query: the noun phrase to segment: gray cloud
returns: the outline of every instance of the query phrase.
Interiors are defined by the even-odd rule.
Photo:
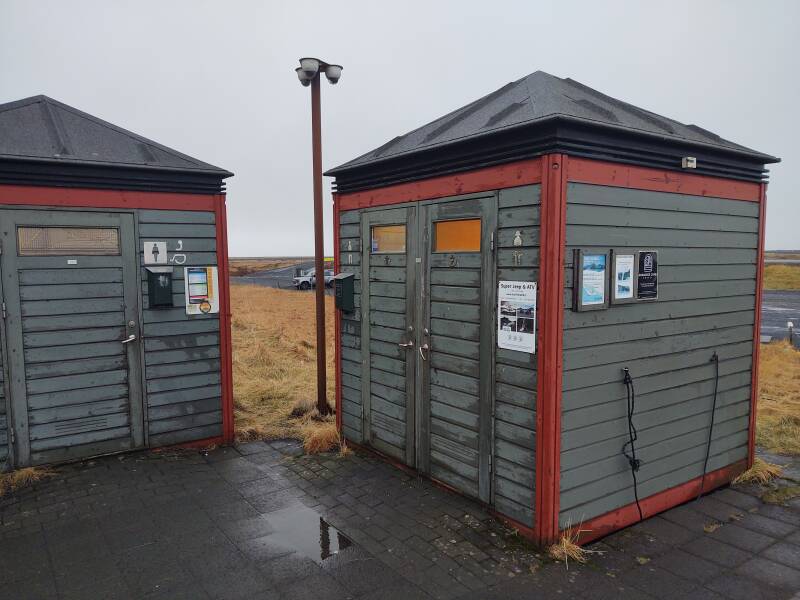
[[[312,55],[345,65],[339,86],[323,85],[324,165],[331,168],[537,69],[578,80],[603,92],[680,121],[700,125],[734,141],[782,157],[783,163],[772,167],[767,228],[767,248],[800,248],[798,203],[792,182],[797,176],[800,91],[800,4],[792,1],[751,2],[725,1],[650,3],[630,1],[581,2],[429,1],[382,2],[128,1],[52,1],[0,0],[0,103],[42,93],[236,173],[228,183],[231,255],[311,254],[312,230],[309,93],[297,83],[293,70],[299,56]],[[327,224],[331,217],[329,194],[326,200]]]

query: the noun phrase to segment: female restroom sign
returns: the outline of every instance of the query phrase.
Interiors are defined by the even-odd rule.
[[[537,282],[507,281],[498,281],[498,326],[497,333],[498,347],[528,353],[535,354],[536,315],[537,301]]]

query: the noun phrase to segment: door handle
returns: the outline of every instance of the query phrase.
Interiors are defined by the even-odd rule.
[[[413,348],[414,344],[413,340],[405,343],[398,343],[398,346],[402,348],[407,348],[405,349]]]
[[[425,351],[429,350],[429,345],[426,343],[424,344],[418,348],[419,352],[420,355],[423,360],[423,361],[427,361],[427,359],[424,352]]]
[[[121,341],[121,344],[125,345],[134,341],[137,339],[136,335],[132,334],[127,337],[126,339]]]

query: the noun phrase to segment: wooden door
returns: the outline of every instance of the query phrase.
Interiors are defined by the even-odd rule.
[[[492,408],[495,284],[494,239],[497,219],[497,198],[493,194],[485,197],[428,203],[421,208],[419,253],[422,258],[418,326],[418,467],[423,471],[468,495],[486,502],[490,502],[491,436]]]
[[[12,418],[15,440],[15,466],[53,462],[130,449],[144,445],[139,314],[138,259],[132,214],[29,210],[4,211],[0,231],[3,241],[2,266],[3,288],[7,312],[6,325]]]

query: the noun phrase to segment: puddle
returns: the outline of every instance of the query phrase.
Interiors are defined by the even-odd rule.
[[[320,514],[312,509],[298,505],[294,505],[271,513],[266,517],[275,531],[267,537],[277,546],[293,550],[310,558],[319,563],[352,545],[352,541],[322,518]]]

